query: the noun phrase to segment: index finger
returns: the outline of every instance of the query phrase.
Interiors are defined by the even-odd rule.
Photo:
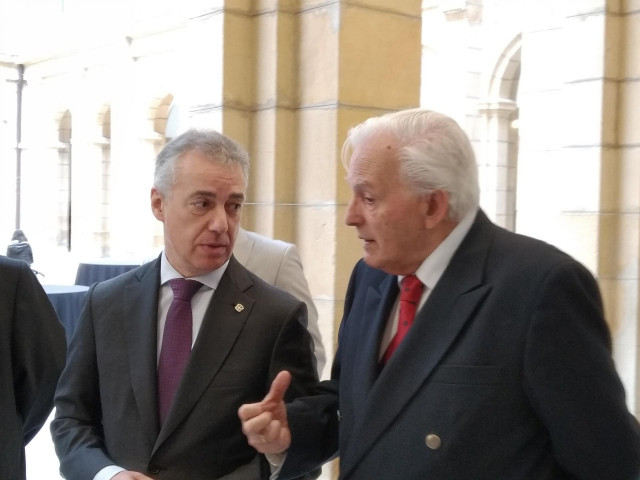
[[[291,382],[291,374],[287,371],[281,371],[273,381],[269,391],[262,401],[255,403],[242,405],[237,412],[241,420],[245,422],[260,415],[265,412],[272,412],[284,402],[284,395]]]
[[[284,396],[291,382],[291,375],[288,371],[280,371],[273,381],[271,385],[270,389],[268,393],[264,398],[263,403],[279,403],[284,401]]]

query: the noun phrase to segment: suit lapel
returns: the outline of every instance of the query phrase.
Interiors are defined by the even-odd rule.
[[[252,282],[233,256],[209,304],[199,333],[173,405],[157,439],[155,449],[168,437],[190,412],[214,379],[240,334],[255,303],[254,299],[243,293],[251,286]]]
[[[355,339],[359,345],[353,345],[352,348],[357,348],[370,353],[363,355],[364,361],[356,364],[352,381],[357,382],[358,386],[354,386],[354,405],[364,405],[372,387],[378,378],[379,370],[378,354],[381,336],[398,293],[397,276],[388,275],[381,284],[368,286],[362,316],[365,320],[362,335]]]
[[[135,400],[144,428],[153,444],[158,433],[159,427],[157,404],[157,367],[156,363],[157,351],[157,314],[159,279],[160,272],[159,259],[146,267],[142,268],[137,276],[132,278],[129,284],[124,286],[125,311],[122,317],[126,334],[126,349],[128,354],[129,368]]]
[[[341,478],[347,478],[349,472],[383,434],[418,390],[422,387],[476,311],[491,289],[490,285],[482,285],[485,261],[492,235],[484,227],[491,224],[481,212],[424,306],[419,312],[410,331],[383,370],[367,396],[353,430],[353,435],[341,459]],[[377,358],[377,346],[374,351],[369,347],[367,356]],[[356,391],[355,396],[362,394]]]

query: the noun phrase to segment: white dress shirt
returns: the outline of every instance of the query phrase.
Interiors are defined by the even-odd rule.
[[[473,224],[477,211],[473,210],[465,216],[445,239],[423,262],[415,273],[425,287],[419,303],[418,310],[424,305],[430,293],[435,287],[453,256]],[[397,330],[397,321],[399,313],[399,297],[393,308],[384,331],[378,358],[381,359],[387,347]],[[271,465],[272,474],[269,480],[276,480],[286,458],[286,453],[281,459],[274,455],[265,455]],[[399,283],[405,276],[398,276]]]
[[[228,260],[219,268],[206,274],[189,278],[201,282],[203,285],[191,299],[193,324],[192,329],[192,347],[196,340],[208,306],[215,290],[228,265]],[[158,306],[157,349],[157,361],[159,360],[166,317],[173,298],[173,292],[168,282],[173,278],[185,278],[175,270],[168,260],[163,250],[161,257],[160,283],[161,283]],[[94,476],[92,480],[109,480],[125,468],[114,465],[110,465],[102,469]]]
[[[435,287],[445,270],[457,249],[460,245],[467,234],[475,218],[477,212],[475,210],[465,215],[462,219],[444,240],[423,262],[416,271],[415,274],[424,285],[424,287],[416,313],[422,308],[431,292]],[[381,359],[389,344],[395,335],[397,330],[397,325],[399,313],[399,296],[398,296],[384,330],[381,342],[379,354],[379,360]],[[397,280],[399,286],[404,276],[399,275]]]

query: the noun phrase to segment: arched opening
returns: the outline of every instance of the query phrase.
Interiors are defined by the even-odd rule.
[[[483,146],[478,159],[481,185],[481,203],[496,223],[515,232],[516,220],[516,191],[519,136],[518,125],[518,90],[521,61],[521,36],[517,35],[502,52],[489,79],[486,98],[479,105],[480,112],[484,117],[485,124]]]
[[[169,116],[172,103],[174,98],[172,94],[168,94],[162,99],[161,99],[155,110],[153,120],[153,129],[155,133],[164,137],[166,133]]]
[[[150,106],[150,114],[153,132],[150,139],[153,142],[154,158],[169,140],[176,135],[178,125],[174,117],[175,113],[173,109],[174,96],[171,94],[167,94],[163,97],[157,97]],[[152,246],[153,250],[157,251],[161,250],[164,244],[164,236],[162,224],[157,222],[154,229]]]

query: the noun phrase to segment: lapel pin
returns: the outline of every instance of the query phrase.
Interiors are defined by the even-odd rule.
[[[234,306],[236,307],[234,307],[237,312],[242,312],[244,310],[244,306],[241,304],[239,303]]]

